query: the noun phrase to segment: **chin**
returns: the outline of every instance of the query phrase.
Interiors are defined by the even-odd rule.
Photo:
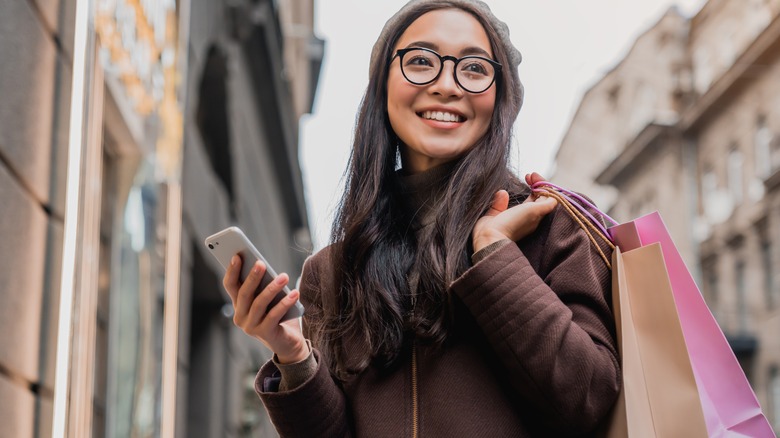
[[[455,160],[462,156],[466,151],[461,149],[454,151],[449,151],[437,154],[433,154],[430,156],[442,162],[446,162]]]

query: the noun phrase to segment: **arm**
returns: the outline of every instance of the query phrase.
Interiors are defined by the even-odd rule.
[[[260,370],[255,381],[255,389],[263,403],[277,431],[281,437],[351,437],[348,424],[346,410],[346,399],[343,393],[333,380],[327,368],[323,363],[318,351],[313,349],[313,354],[316,365],[315,373],[306,381],[296,388],[281,392],[263,392],[262,385],[266,378],[273,376],[278,370],[272,361],[267,362]]]
[[[277,365],[272,361],[267,362],[258,373],[255,383],[255,388],[280,436],[285,437],[346,437],[351,436],[348,419],[346,396],[331,376],[316,347],[308,359],[314,361],[311,374],[300,384],[284,391],[276,392],[263,392],[263,384],[266,378],[271,378],[279,374]],[[304,335],[308,335],[308,328],[315,324],[322,310],[320,302],[320,283],[318,257],[308,258],[304,266],[300,288],[302,305],[306,308],[303,320]]]
[[[618,355],[613,333],[613,318],[607,302],[611,285],[610,272],[585,235],[561,208],[556,208],[535,233],[522,241],[530,256],[533,247],[537,273],[518,245],[506,244],[491,252],[454,282],[451,287],[474,316],[493,349],[502,360],[516,393],[533,404],[551,428],[568,428],[567,432],[592,431],[606,415],[616,399],[620,384]]]

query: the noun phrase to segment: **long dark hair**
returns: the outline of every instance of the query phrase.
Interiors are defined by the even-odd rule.
[[[312,327],[312,339],[321,350],[335,375],[341,379],[361,371],[372,363],[381,366],[393,365],[402,347],[405,332],[413,332],[418,341],[441,345],[446,340],[452,318],[452,304],[446,287],[468,268],[471,251],[471,234],[474,224],[486,212],[495,191],[508,188],[514,204],[527,197],[527,188],[508,169],[511,127],[519,110],[521,86],[496,31],[477,8],[444,0],[423,3],[390,33],[391,37],[382,42],[380,56],[374,58],[368,86],[360,108],[346,180],[346,188],[337,211],[332,231],[331,258],[336,296],[327,302],[316,327]],[[387,110],[387,80],[392,48],[408,26],[426,12],[446,8],[458,8],[472,14],[482,25],[490,39],[494,55],[507,71],[498,78],[496,100],[488,132],[467,152],[457,160],[447,181],[432,231],[419,237],[407,231],[409,220],[399,199],[399,189],[395,172],[398,140],[390,125]],[[417,301],[413,315],[409,317],[409,288],[407,275],[413,263],[419,274]]]

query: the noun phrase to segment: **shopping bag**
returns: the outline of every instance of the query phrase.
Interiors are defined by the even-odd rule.
[[[659,243],[668,273],[688,352],[696,380],[707,426],[710,437],[742,436],[753,437],[776,437],[766,418],[754,393],[726,338],[706,304],[658,212],[654,212],[609,230],[616,244],[624,251]]]
[[[541,182],[534,185],[534,190],[541,194],[555,197],[580,223],[593,241],[592,234],[610,237],[624,253],[653,244],[660,244],[689,358],[695,379],[708,433],[712,437],[739,436],[762,437],[776,437],[762,411],[754,393],[724,335],[705,303],[701,294],[675,246],[659,214],[655,212],[624,224],[619,224],[579,195],[547,182]],[[616,225],[608,229],[592,215],[598,215]],[[631,428],[631,436],[640,431]],[[596,232],[588,232],[588,227]]]
[[[622,359],[623,385],[611,417],[607,434],[608,438],[641,437],[707,437],[707,431],[695,379],[686,347],[660,245],[653,244],[622,253],[619,247],[614,250],[612,259],[613,279],[613,302],[620,354]]]

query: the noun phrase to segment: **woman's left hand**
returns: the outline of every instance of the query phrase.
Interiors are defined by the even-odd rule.
[[[543,196],[532,194],[521,204],[508,209],[509,195],[506,190],[500,190],[494,194],[491,207],[485,215],[476,222],[472,234],[474,253],[493,243],[507,238],[513,241],[517,241],[535,231],[543,217],[552,212],[557,204],[555,199]],[[529,186],[544,179],[537,172],[525,177],[526,182]]]

